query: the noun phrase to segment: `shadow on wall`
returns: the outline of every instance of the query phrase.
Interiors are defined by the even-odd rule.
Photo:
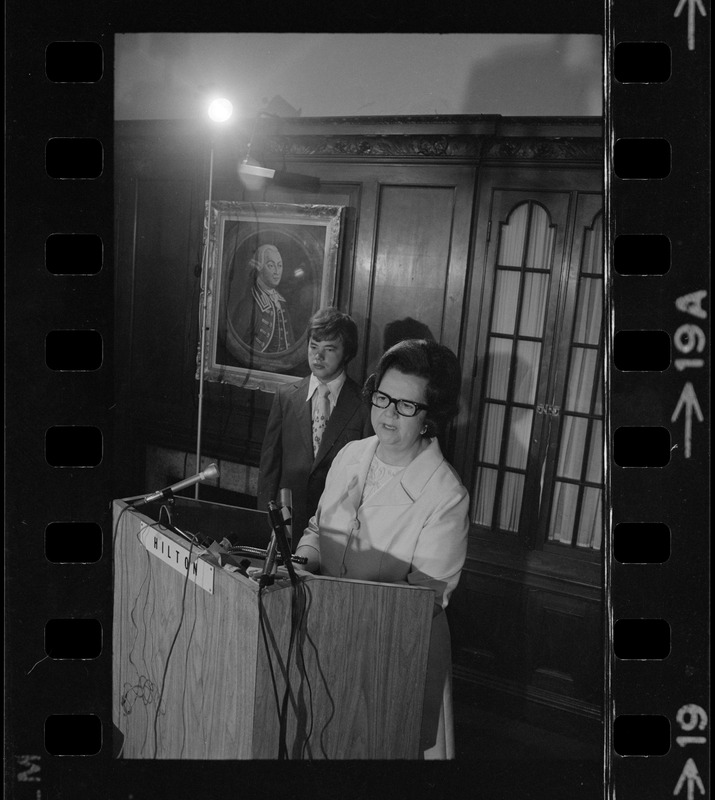
[[[530,41],[522,45],[505,46],[496,56],[475,65],[467,85],[467,92],[463,103],[464,113],[473,113],[476,106],[482,114],[501,114],[505,116],[538,116],[563,115],[564,97],[568,97],[572,108],[570,116],[600,116],[603,112],[603,83],[601,75],[594,75],[593,63],[599,59],[603,41],[595,37],[585,37],[560,34],[542,43]],[[504,96],[505,84],[509,87],[509,97]]]

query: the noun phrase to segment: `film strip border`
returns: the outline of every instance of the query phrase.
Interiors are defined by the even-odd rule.
[[[709,756],[709,392],[710,336],[709,236],[709,21],[702,0],[655,4],[634,0],[610,4],[610,35],[607,48],[610,152],[609,174],[611,286],[610,449],[612,528],[607,579],[610,703],[606,714],[609,797],[699,797],[710,795]]]
[[[613,161],[609,175],[612,326],[610,469],[613,534],[609,555],[607,644],[611,665],[606,745],[607,786],[621,797],[704,796],[710,791],[705,754],[709,748],[708,687],[709,613],[709,452],[709,206],[707,164],[709,148],[709,31],[701,20],[710,12],[697,0],[674,0],[672,9],[638,0],[611,7],[607,59]],[[111,63],[112,36],[77,25],[73,41],[48,41],[33,51],[9,56],[35,87],[39,74],[49,85],[27,131],[11,130],[31,158],[8,164],[8,182],[19,194],[22,208],[38,211],[8,220],[9,253],[26,253],[22,270],[8,270],[8,378],[21,390],[8,393],[8,457],[19,473],[7,480],[15,506],[7,514],[16,546],[8,555],[8,573],[16,583],[29,574],[28,585],[15,592],[7,633],[27,681],[9,671],[7,691],[12,719],[24,714],[27,722],[11,743],[16,770],[15,797],[43,797],[48,760],[37,733],[58,755],[91,754],[111,741],[105,710],[111,689],[111,654],[102,633],[111,626],[111,565],[105,551],[110,539],[108,505],[112,482],[103,432],[111,429],[112,341],[112,218],[111,120],[107,65]],[[105,759],[84,759],[55,772],[76,790],[104,784]],[[37,619],[45,619],[45,653],[37,653],[35,636],[23,638],[22,630],[35,630]],[[48,658],[60,663],[61,679],[40,676]],[[45,540],[42,554],[37,551],[38,530]]]
[[[97,36],[90,19],[79,21],[70,14],[72,33],[68,38],[10,34],[8,52],[7,182],[9,203],[6,231],[6,380],[6,499],[6,636],[9,654],[6,684],[8,796],[37,799],[61,795],[61,785],[71,786],[70,794],[92,796],[95,787],[105,787],[106,758],[60,758],[103,753],[112,740],[110,720],[112,591],[111,531],[113,352],[113,264],[112,87],[113,35]]]

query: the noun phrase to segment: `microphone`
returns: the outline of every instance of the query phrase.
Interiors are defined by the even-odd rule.
[[[292,583],[296,584],[297,578],[292,561],[292,554],[287,539],[284,520],[280,510],[274,501],[269,501],[268,506],[269,519],[282,557],[283,563],[287,570]]]
[[[216,463],[212,463],[204,470],[188,478],[186,478],[168,487],[148,495],[132,504],[134,507],[139,506],[159,500],[169,498],[175,493],[209,478],[218,477],[219,473]]]
[[[281,514],[283,519],[286,535],[290,549],[293,550],[292,543],[292,493],[291,489],[281,488],[279,494],[281,509]]]

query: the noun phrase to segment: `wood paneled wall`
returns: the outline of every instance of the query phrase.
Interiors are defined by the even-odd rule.
[[[558,185],[599,191],[602,169],[601,120],[482,117],[373,118],[270,120],[260,126],[250,152],[266,166],[319,177],[320,192],[308,193],[269,186],[260,192],[246,192],[237,178],[237,165],[245,150],[248,128],[213,136],[198,123],[118,122],[115,140],[116,230],[116,496],[128,496],[156,487],[146,487],[147,454],[169,449],[186,453],[187,474],[192,471],[196,437],[198,320],[202,227],[210,144],[215,150],[214,200],[344,204],[343,242],[336,284],[336,303],[358,322],[361,349],[348,370],[357,381],[364,380],[380,357],[385,324],[409,315],[427,325],[435,338],[454,349],[463,361],[465,398],[479,397],[477,349],[485,285],[484,253],[489,214],[481,181],[540,188],[556,174]],[[565,719],[598,720],[602,691],[601,565],[581,562],[561,563],[489,546],[474,537],[465,573],[451,610],[457,671],[479,688],[479,697],[511,697],[514,714],[528,707],[554,712],[557,728]],[[203,454],[255,470],[272,395],[225,384],[207,383],[203,419]],[[458,470],[468,474],[474,429],[464,414],[451,433],[448,452]],[[573,652],[574,641],[586,642],[587,659]],[[468,399],[465,414],[476,412]]]

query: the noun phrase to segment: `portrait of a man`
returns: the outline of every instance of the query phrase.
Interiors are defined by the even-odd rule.
[[[275,245],[263,244],[257,248],[250,262],[250,285],[238,307],[235,327],[239,336],[248,347],[261,353],[276,353],[284,351],[293,346],[295,339],[286,300],[278,291],[283,275],[283,263],[280,251]]]
[[[214,201],[213,208],[208,306],[209,330],[209,374],[243,386],[259,380],[261,386],[300,379],[309,372],[306,354],[308,322],[317,309],[333,302],[339,250],[341,207],[336,206]]]

